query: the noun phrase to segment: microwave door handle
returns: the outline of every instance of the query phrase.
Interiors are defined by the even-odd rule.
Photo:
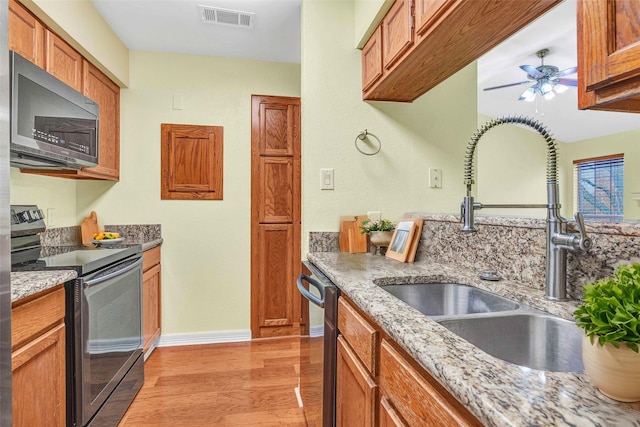
[[[297,286],[301,294],[316,305],[324,309],[325,303],[325,290],[323,285],[317,281],[310,277],[302,274],[297,278]],[[319,298],[313,294],[304,286],[303,281],[305,281],[318,290],[322,298]]]
[[[143,258],[141,257],[135,262],[129,265],[122,269],[113,272],[107,275],[98,277],[98,278],[88,280],[84,282],[84,287],[87,288],[102,283],[125,273],[138,267],[142,264]]]

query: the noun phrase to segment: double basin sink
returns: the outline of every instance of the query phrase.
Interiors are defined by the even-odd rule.
[[[539,370],[562,372],[575,372],[583,370],[581,353],[582,331],[572,322],[543,312],[472,286],[448,283],[410,284],[387,285],[380,287],[490,355],[517,365]]]

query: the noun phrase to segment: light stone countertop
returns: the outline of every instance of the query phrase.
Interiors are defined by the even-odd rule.
[[[377,255],[328,252],[308,254],[308,259],[316,266],[362,309],[378,322],[389,335],[410,354],[486,426],[554,426],[605,427],[640,426],[640,403],[630,404],[618,403],[602,395],[589,381],[585,373],[546,372],[518,366],[493,357],[474,346],[382,289],[379,285],[398,283],[449,282],[472,285],[551,313],[572,320],[572,313],[577,306],[575,302],[553,302],[545,299],[542,291],[522,286],[509,281],[487,282],[479,279],[476,272],[463,271],[453,265],[422,262],[402,263]]]
[[[77,272],[70,270],[55,270],[53,271],[43,271],[11,272],[11,302],[13,303],[19,300],[46,290],[73,279],[77,277]]]

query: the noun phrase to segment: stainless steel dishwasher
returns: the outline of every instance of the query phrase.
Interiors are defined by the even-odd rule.
[[[309,319],[322,319],[322,328],[307,328],[308,332],[300,336],[300,359],[299,396],[300,404],[304,411],[307,427],[335,427],[335,398],[337,347],[337,308],[339,289],[311,263],[303,261],[303,271],[297,281],[298,289],[309,305]]]

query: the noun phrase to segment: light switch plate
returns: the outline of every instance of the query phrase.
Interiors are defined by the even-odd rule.
[[[442,188],[442,170],[438,168],[430,168],[429,171],[429,184],[430,188]]]
[[[320,189],[323,190],[334,190],[334,168],[320,168],[320,178],[321,182]]]

